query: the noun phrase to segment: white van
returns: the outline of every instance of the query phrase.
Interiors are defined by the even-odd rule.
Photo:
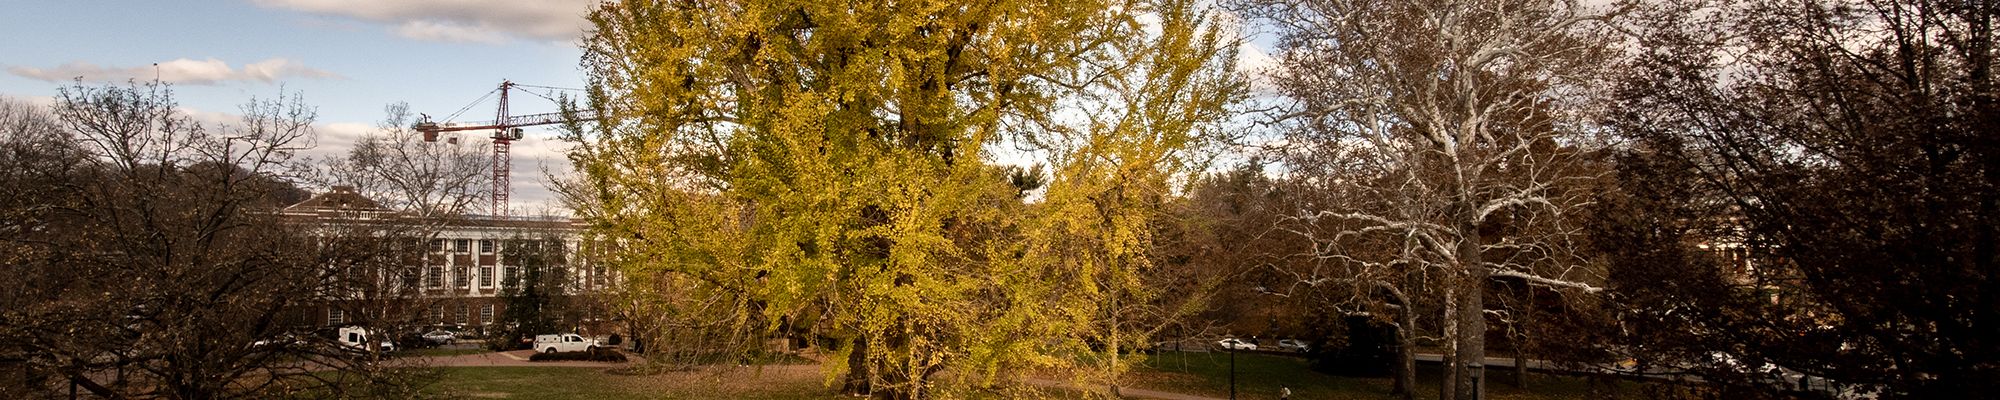
[[[340,327],[337,332],[336,341],[346,346],[364,351],[367,351],[367,344],[370,336],[368,331],[363,327]],[[379,351],[386,352],[390,352],[395,350],[394,342],[387,340],[382,340],[380,343]]]
[[[595,339],[589,339],[573,334],[560,334],[536,335],[533,349],[546,353],[565,352],[589,351],[599,346]]]

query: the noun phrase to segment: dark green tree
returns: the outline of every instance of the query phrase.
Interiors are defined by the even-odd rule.
[[[554,237],[514,238],[503,242],[501,252],[507,266],[502,271],[503,288],[499,294],[503,310],[499,316],[499,333],[488,345],[498,350],[517,350],[524,339],[531,339],[534,335],[557,333],[564,330],[562,311],[566,304],[565,297],[570,291],[572,276],[568,264],[568,251],[561,239]]]

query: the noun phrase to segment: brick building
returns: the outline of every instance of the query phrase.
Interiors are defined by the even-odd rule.
[[[427,328],[445,327],[483,333],[507,310],[501,294],[524,280],[528,267],[557,267],[566,273],[557,278],[567,294],[590,293],[608,288],[618,280],[608,268],[588,262],[596,246],[584,237],[582,226],[568,218],[468,215],[442,222],[410,218],[360,194],[349,187],[338,186],[329,191],[280,210],[285,219],[321,227],[326,236],[356,231],[335,228],[343,226],[369,225],[367,232],[390,232],[423,243],[422,249],[397,253],[405,255],[384,271],[357,274],[372,277],[369,294],[357,292],[352,298],[330,298],[326,306],[302,311],[300,322],[325,326],[339,326],[365,323],[372,315],[392,312],[397,307],[418,309],[399,311],[418,313],[417,323]]]

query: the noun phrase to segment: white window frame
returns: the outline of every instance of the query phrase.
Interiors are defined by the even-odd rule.
[[[448,271],[444,266],[428,266],[425,272],[426,275],[424,283],[426,288],[431,289],[439,289],[444,288],[445,280],[444,274]]]

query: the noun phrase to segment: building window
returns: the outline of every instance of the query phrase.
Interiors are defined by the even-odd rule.
[[[441,324],[446,321],[446,310],[444,305],[438,305],[434,307],[434,312],[437,321]]]
[[[495,305],[491,304],[482,305],[479,316],[481,324],[491,324],[495,315]]]
[[[469,318],[468,308],[465,304],[460,304],[457,309],[456,317],[457,316],[456,322],[462,325],[469,323],[468,316]]]
[[[469,239],[456,239],[453,244],[453,251],[457,253],[469,253],[471,250],[472,241]]]
[[[502,270],[504,274],[501,281],[503,285],[510,286],[516,286],[520,285],[519,280],[519,267],[511,266],[505,266]]]
[[[490,288],[494,286],[493,266],[481,266],[479,274],[479,283],[482,288]]]
[[[495,250],[495,244],[493,240],[480,240],[478,243],[479,249],[479,253],[484,254],[493,254]]]
[[[455,267],[453,272],[453,286],[457,288],[469,288],[470,278],[466,267],[460,267]]]
[[[605,285],[606,272],[606,268],[602,266],[597,266],[593,268],[591,279],[593,287],[601,287]]]
[[[446,239],[433,239],[430,243],[430,252],[435,253],[443,253],[445,250]]]
[[[426,287],[433,289],[441,288],[443,285],[443,276],[445,271],[443,267],[436,266],[428,268],[429,272],[426,278]]]
[[[329,308],[327,314],[327,325],[340,325],[345,323],[344,312],[343,310],[335,308]]]

